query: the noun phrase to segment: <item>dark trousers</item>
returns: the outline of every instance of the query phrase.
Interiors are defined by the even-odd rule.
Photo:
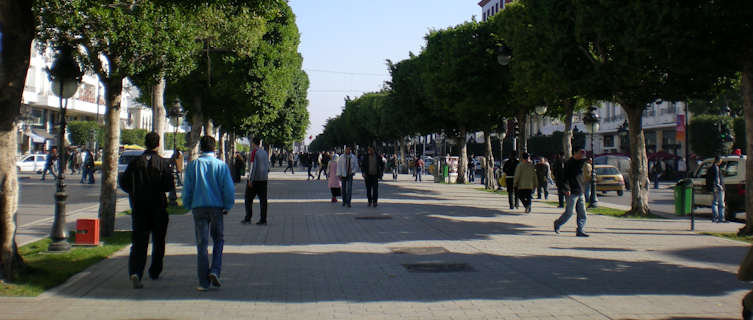
[[[366,189],[368,204],[377,203],[378,199],[378,176],[374,175],[367,175],[364,180],[365,180]]]
[[[510,208],[518,207],[519,203],[519,199],[517,194],[513,188],[514,182],[514,178],[512,177],[507,177],[506,179],[506,183]]]
[[[313,166],[309,165],[307,167],[307,174],[308,172],[307,181],[309,178],[314,179],[316,178],[312,175],[311,171]]]
[[[530,208],[532,200],[533,189],[519,189],[517,190],[518,196],[518,197],[522,203],[525,208]]]
[[[326,170],[327,169],[327,165],[321,164],[323,165],[319,167],[317,179],[318,181],[321,177],[322,172],[324,172],[326,179],[328,176],[328,174]]]
[[[267,222],[268,194],[268,185],[267,181],[253,181],[253,187],[249,187],[247,183],[246,187],[244,203],[246,212],[244,220],[250,221],[252,216],[253,201],[255,197],[259,196],[261,212],[260,218],[260,222]]]
[[[537,198],[540,199],[543,192],[545,200],[546,199],[548,199],[549,192],[548,191],[548,185],[546,180],[542,181],[539,181],[537,188]]]
[[[290,161],[288,165],[284,171],[285,174],[290,168],[292,174],[294,174],[294,172],[293,163],[291,162]]]
[[[43,172],[41,180],[45,180],[48,171],[55,179],[57,179],[57,175],[54,170],[54,163],[47,163]]]
[[[133,209],[132,226],[132,244],[129,259],[129,275],[137,275],[140,280],[143,276],[147,258],[147,252],[150,235],[152,240],[152,258],[150,267],[148,272],[152,279],[158,278],[163,268],[163,262],[165,251],[165,242],[168,223],[169,219],[166,212],[158,213],[156,218],[150,217],[143,219],[147,221],[139,221],[138,212]]]
[[[558,200],[558,207],[564,207],[565,203],[566,197],[564,189],[561,184],[558,184],[557,186]]]

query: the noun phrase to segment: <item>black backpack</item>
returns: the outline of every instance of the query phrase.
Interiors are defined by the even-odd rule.
[[[705,190],[711,192],[713,192],[714,178],[712,174],[712,171],[714,167],[712,166],[706,171],[705,176]]]

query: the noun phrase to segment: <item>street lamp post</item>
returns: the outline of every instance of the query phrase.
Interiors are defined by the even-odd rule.
[[[176,142],[177,130],[179,123],[179,119],[183,116],[183,112],[179,106],[170,109],[169,116],[174,118],[174,123],[173,146],[173,160],[177,161],[177,155],[178,150]],[[176,188],[172,188],[169,192],[168,198],[170,206],[177,206],[177,195]],[[177,162],[175,162],[173,170],[175,175],[181,174],[177,170]]]
[[[620,137],[620,145],[621,149],[625,150],[626,148],[627,150],[626,145],[629,145],[629,143],[625,143],[625,140],[628,135],[629,132],[627,120],[625,120],[622,125],[618,128],[617,132]]]
[[[65,222],[65,215],[67,194],[65,190],[64,178],[65,164],[65,145],[66,115],[68,99],[74,95],[81,81],[82,73],[78,64],[75,60],[72,53],[73,48],[68,46],[62,46],[59,54],[48,71],[53,93],[59,97],[59,102],[61,111],[60,116],[60,126],[58,146],[60,156],[58,161],[59,171],[57,178],[57,186],[55,196],[55,212],[53,224],[50,235],[52,241],[48,248],[48,251],[66,251],[70,249],[70,245],[66,239]],[[65,104],[62,103],[65,98]]]
[[[591,175],[590,190],[590,203],[589,207],[596,207],[597,200],[596,195],[596,185],[597,173],[596,175],[594,156],[595,156],[594,145],[594,135],[599,129],[599,115],[595,112],[596,108],[594,107],[590,107],[588,112],[584,115],[583,120],[587,132],[590,133],[591,137],[590,148],[591,146],[591,156],[592,162],[591,166],[592,170]]]

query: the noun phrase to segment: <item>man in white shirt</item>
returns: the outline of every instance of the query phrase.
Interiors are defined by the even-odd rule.
[[[350,146],[346,146],[344,155],[338,160],[337,171],[337,176],[342,180],[342,192],[343,206],[351,207],[352,189],[352,184],[354,173],[358,171],[358,159],[352,152]]]

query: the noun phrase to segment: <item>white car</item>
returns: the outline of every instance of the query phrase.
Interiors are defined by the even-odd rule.
[[[47,156],[46,154],[31,154],[22,156],[20,160],[16,162],[16,167],[19,172],[26,172],[37,173],[41,174],[44,168],[46,162]]]
[[[723,177],[725,188],[725,218],[728,220],[744,219],[745,203],[745,184],[746,168],[745,164],[747,156],[721,156],[722,163],[720,167]],[[705,160],[701,163],[692,176],[694,197],[693,205],[697,207],[710,207],[714,196],[705,188],[705,176],[707,171],[712,166],[713,158]]]

